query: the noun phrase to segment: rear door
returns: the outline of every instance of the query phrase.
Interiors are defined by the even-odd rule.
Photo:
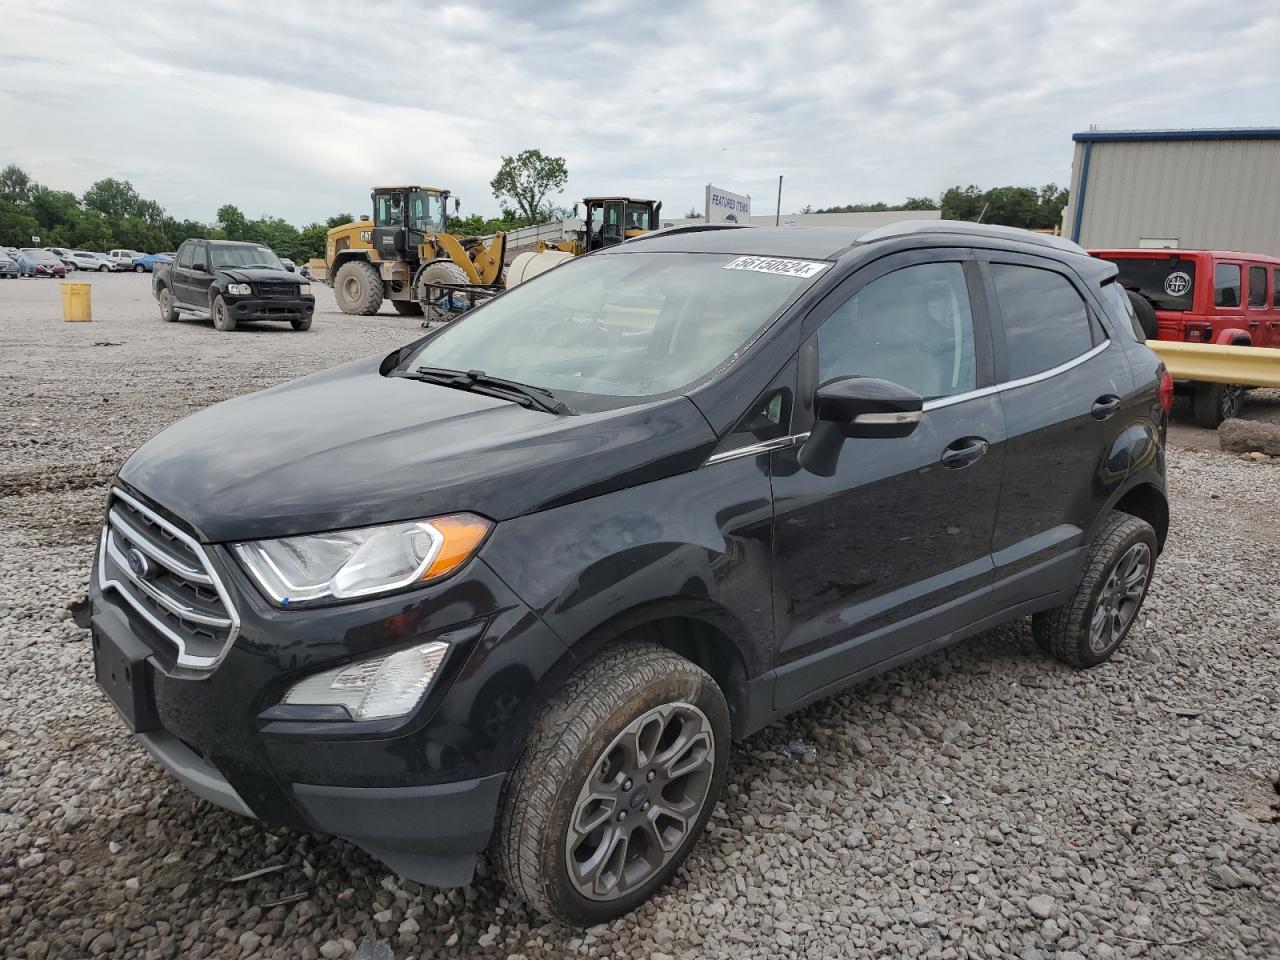
[[[784,710],[818,696],[851,675],[902,655],[980,619],[988,610],[992,563],[990,551],[998,501],[1005,433],[1000,401],[991,389],[992,355],[981,277],[970,251],[933,249],[896,254],[867,265],[833,293],[805,321],[798,390],[801,398],[811,398],[818,383],[845,376],[877,377],[904,385],[926,397],[926,409],[914,434],[900,439],[845,439],[832,477],[817,476],[798,465],[796,448],[776,451],[773,455],[775,634],[779,639],[776,707]],[[799,403],[796,430],[810,429],[812,401]]]
[[[1273,345],[1271,322],[1274,316],[1271,306],[1271,292],[1269,288],[1269,271],[1267,266],[1262,264],[1248,264],[1246,270],[1246,288],[1245,292],[1246,318],[1252,343],[1256,346],[1268,347]]]
[[[1113,343],[1083,293],[1079,277],[1057,261],[1028,255],[991,252],[983,256],[992,308],[999,395],[1007,431],[1002,488],[992,547],[997,601],[1005,608],[1059,591],[1074,581],[1088,532],[1120,477],[1110,476],[1105,467],[1109,451],[1126,426],[1125,401],[1133,393],[1133,377],[1119,344]]]

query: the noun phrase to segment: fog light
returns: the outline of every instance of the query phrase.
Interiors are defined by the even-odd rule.
[[[289,689],[282,702],[289,704],[328,705],[344,705],[356,721],[404,716],[420,704],[449,648],[449,644],[437,641],[418,645],[386,656],[355,662],[336,669],[317,673],[302,680]]]

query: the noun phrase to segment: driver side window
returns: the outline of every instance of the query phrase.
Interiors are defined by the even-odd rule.
[[[973,320],[963,265],[957,261],[907,266],[868,283],[826,319],[818,331],[819,383],[842,377],[859,376],[884,379],[919,393],[926,400],[967,392],[976,388],[976,363]]]

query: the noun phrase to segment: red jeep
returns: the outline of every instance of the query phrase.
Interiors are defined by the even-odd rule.
[[[1091,255],[1118,264],[1120,284],[1135,295],[1135,309],[1149,338],[1230,345],[1280,347],[1280,259],[1257,254],[1170,249],[1090,250]],[[1243,388],[1232,385],[1188,382],[1177,384],[1179,393],[1192,393],[1194,418],[1199,426],[1214,427],[1240,411]]]

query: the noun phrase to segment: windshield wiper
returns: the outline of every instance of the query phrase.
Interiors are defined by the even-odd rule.
[[[422,366],[409,373],[399,375],[457,389],[467,390],[512,401],[527,407],[532,407],[557,415],[569,415],[576,412],[548,390],[500,378],[490,376],[479,370],[464,371]]]

